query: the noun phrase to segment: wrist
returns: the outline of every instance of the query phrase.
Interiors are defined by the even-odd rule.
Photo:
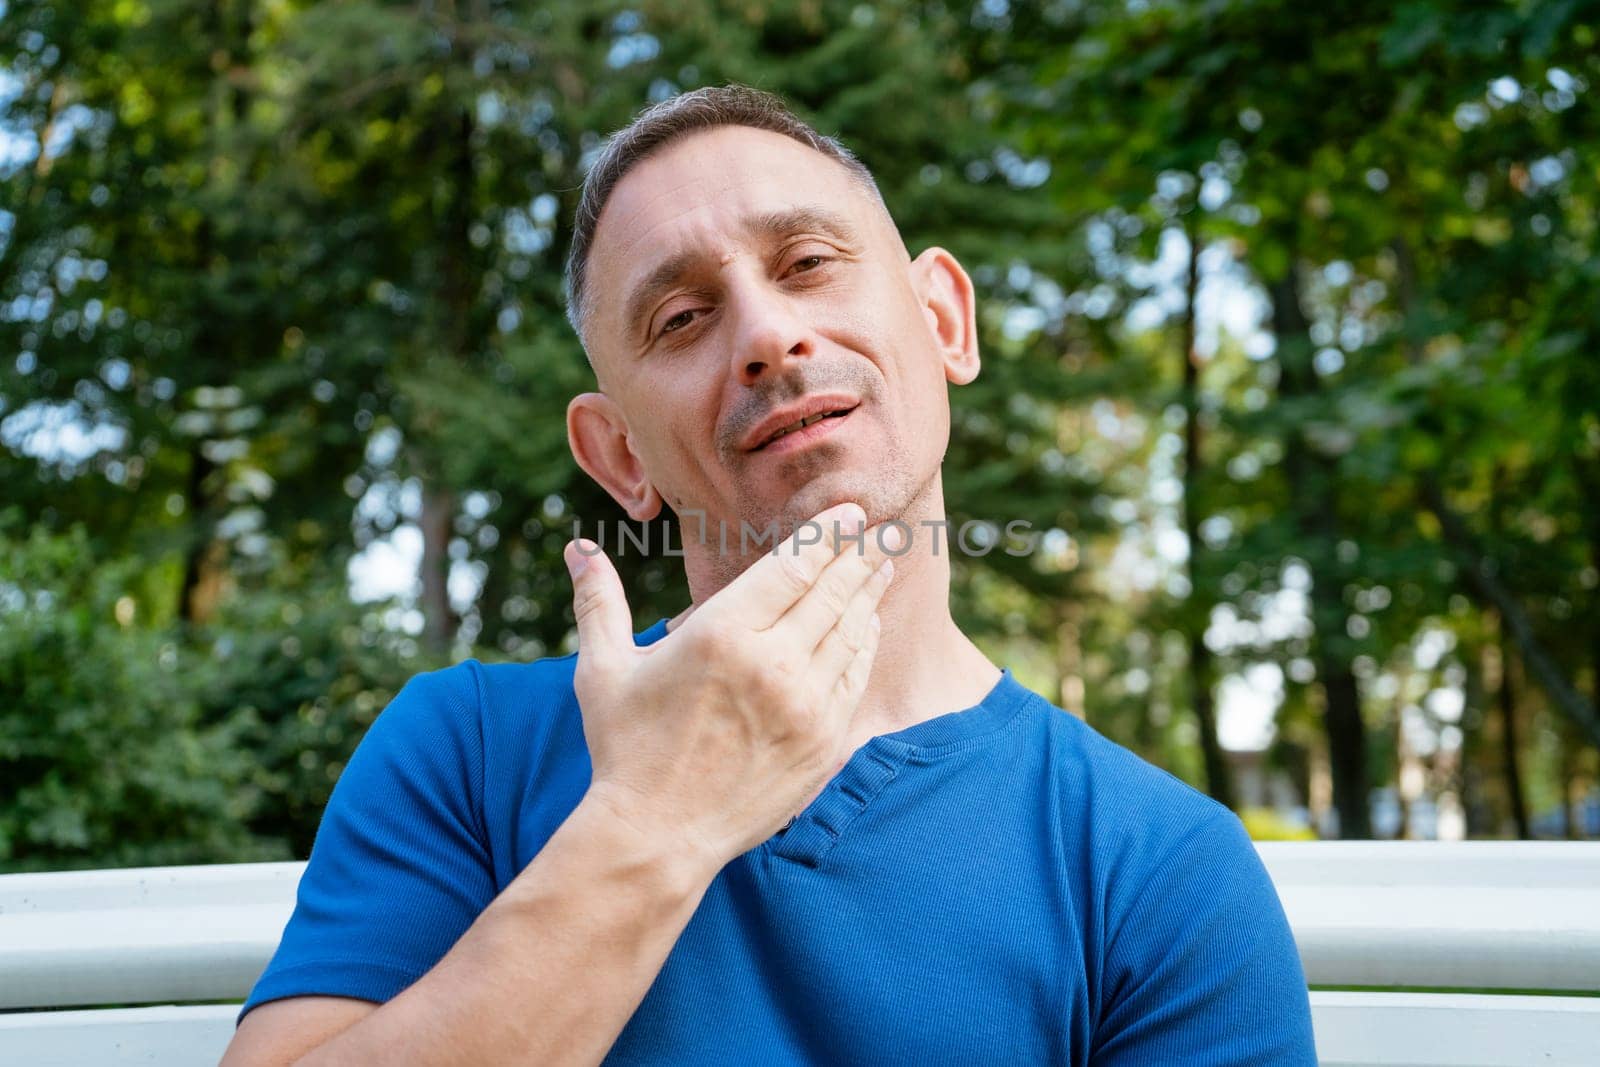
[[[702,839],[649,817],[637,794],[626,788],[595,780],[585,794],[573,816],[611,848],[637,866],[643,876],[657,878],[667,887],[699,896],[731,857],[722,854]]]

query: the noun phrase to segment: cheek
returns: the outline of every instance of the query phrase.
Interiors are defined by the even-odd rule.
[[[688,472],[703,468],[714,460],[717,411],[716,394],[704,384],[685,375],[658,379],[638,390],[637,417],[630,424],[639,427],[637,445],[647,468],[660,484],[677,482]]]

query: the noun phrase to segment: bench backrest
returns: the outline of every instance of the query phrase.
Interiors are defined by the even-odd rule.
[[[1510,842],[1296,842],[1258,845],[1289,917],[1311,987],[1319,1054],[1325,1064],[1481,1064],[1522,1062],[1600,1064],[1600,882],[1600,843]],[[279,863],[0,875],[0,1063],[215,1063],[231,1033],[237,1008],[275,948],[290,912],[303,863]]]

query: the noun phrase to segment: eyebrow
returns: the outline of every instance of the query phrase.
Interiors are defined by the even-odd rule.
[[[784,237],[801,232],[818,232],[849,246],[857,244],[856,231],[842,215],[817,207],[798,207],[748,216],[742,221],[741,230],[758,238]],[[652,304],[666,291],[679,283],[704,256],[703,252],[686,248],[671,254],[651,271],[630,293],[625,304],[625,321],[630,332],[638,334],[644,330],[643,321]]]

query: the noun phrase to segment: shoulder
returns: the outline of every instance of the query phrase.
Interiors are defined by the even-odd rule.
[[[1100,733],[1091,725],[1038,697],[1034,707],[1035,729],[1046,736],[1034,739],[1052,764],[1049,787],[1054,794],[1064,853],[1079,873],[1086,896],[1097,903],[1106,935],[1113,935],[1121,918],[1146,905],[1152,894],[1171,893],[1180,897],[1202,892],[1218,871],[1260,862],[1240,821],[1225,805]]]
[[[472,659],[450,670],[468,670],[475,687],[485,744],[502,754],[521,753],[537,758],[539,753],[548,751],[566,756],[575,748],[585,753],[581,717],[574,689],[577,653],[520,663],[483,663]],[[648,645],[660,639],[666,632],[666,621],[662,619],[634,636],[637,645]]]
[[[572,681],[575,656],[490,665],[473,659],[413,677],[374,721],[337,783],[329,810],[342,822],[347,808],[368,824],[407,811],[411,828],[396,827],[393,833],[404,836],[427,824],[435,837],[446,837],[444,828],[460,828],[459,842],[479,841],[498,885],[510,880],[528,857],[528,832],[542,841],[580,798],[587,785],[590,766]]]
[[[1063,714],[1052,723],[1058,744],[1074,754],[1075,779],[1065,787],[1082,835],[1080,845],[1090,894],[1099,904],[1100,935],[1106,957],[1127,955],[1132,942],[1140,944],[1133,954],[1187,937],[1219,919],[1233,920],[1279,908],[1275,893],[1254,845],[1239,818],[1229,808],[1165,770],[1155,766],[1073,716]]]
[[[1159,840],[1176,841],[1221,820],[1238,822],[1228,808],[1170,772],[1151,763],[1101,733],[1082,719],[1067,713],[1035,694],[1035,706],[1053,758],[1062,764],[1056,780],[1065,802],[1071,805],[1087,830],[1096,838],[1136,845]]]
[[[505,728],[518,725],[535,729],[554,712],[574,702],[572,683],[575,655],[523,663],[485,663],[472,658],[446,668],[415,674],[374,722],[373,730],[436,739],[443,733],[476,748],[486,727]]]
[[[549,763],[572,764],[574,744],[582,751],[582,730],[572,686],[573,656],[522,663],[487,664],[474,659],[413,676],[373,722],[342,777],[374,789],[393,790],[403,780],[411,788],[444,791],[470,798],[479,819],[489,824],[509,781],[524,780]]]
[[[588,771],[587,748],[584,739],[581,716],[573,685],[576,655],[524,663],[473,664],[480,685],[484,742],[489,755],[491,777],[502,780],[505,802],[511,802],[554,772],[566,775]]]
[[[471,671],[485,707],[498,710],[537,705],[553,696],[571,696],[577,654],[573,653],[562,657],[551,657],[523,663],[486,663],[471,659],[457,666]]]

